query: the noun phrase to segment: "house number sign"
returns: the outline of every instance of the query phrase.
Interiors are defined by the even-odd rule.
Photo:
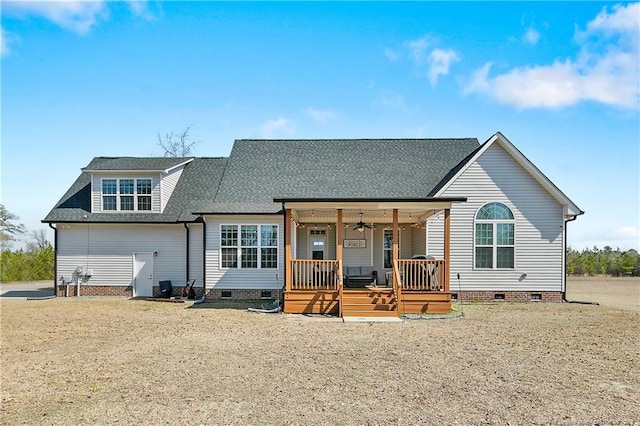
[[[343,247],[346,248],[366,248],[366,240],[364,239],[344,239],[343,242]]]

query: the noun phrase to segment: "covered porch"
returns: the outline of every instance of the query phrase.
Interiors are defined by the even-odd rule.
[[[341,316],[397,316],[414,313],[445,313],[451,311],[451,294],[449,290],[450,240],[450,211],[452,203],[467,201],[463,199],[426,198],[406,200],[275,200],[283,203],[285,214],[285,281],[284,312],[330,314]],[[435,257],[427,254],[426,235],[426,219],[442,212],[444,233],[441,256]]]

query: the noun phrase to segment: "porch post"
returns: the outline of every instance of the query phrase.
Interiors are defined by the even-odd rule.
[[[399,238],[398,215],[398,210],[393,208],[393,215],[392,213],[393,223],[393,231],[392,254],[392,258],[394,263],[398,262],[399,256],[399,244],[398,246]]]
[[[342,221],[342,213],[343,213],[342,209],[338,209],[337,212],[336,238],[337,240],[336,255],[336,259],[342,262],[343,258],[343,233],[344,229]]]
[[[444,286],[444,291],[449,293],[450,269],[450,209],[445,209],[444,226],[444,257],[445,263]]]
[[[292,222],[291,209],[286,209],[285,212],[285,278],[285,292],[287,293],[291,291],[292,282],[291,259],[291,243],[292,231],[291,233]]]

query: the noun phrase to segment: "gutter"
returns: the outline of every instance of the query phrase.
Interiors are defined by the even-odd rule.
[[[57,286],[58,288],[57,279],[58,264],[57,259],[58,237],[57,228],[53,226],[53,224],[52,223],[48,223],[49,227],[54,230],[54,277],[53,281],[54,287],[54,297],[57,297]]]
[[[567,224],[577,219],[577,215],[573,215],[571,219],[565,219],[564,234],[564,272],[563,270],[564,276],[564,285],[562,293],[562,302],[565,303],[581,304],[592,305],[599,305],[599,302],[582,301],[568,300],[566,297],[566,289],[568,273],[567,270]]]

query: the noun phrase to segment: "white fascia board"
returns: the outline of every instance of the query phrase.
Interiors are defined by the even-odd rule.
[[[477,161],[480,156],[496,142],[508,153],[555,199],[564,207],[565,216],[578,216],[585,213],[574,203],[545,175],[519,150],[501,133],[497,132],[483,144],[479,151],[434,195],[437,197],[441,196],[471,165]]]
[[[163,170],[163,173],[166,174],[173,170],[177,168],[182,167],[191,162],[195,159],[193,158],[189,158],[191,159],[188,159],[183,162],[173,166],[167,169]]]

